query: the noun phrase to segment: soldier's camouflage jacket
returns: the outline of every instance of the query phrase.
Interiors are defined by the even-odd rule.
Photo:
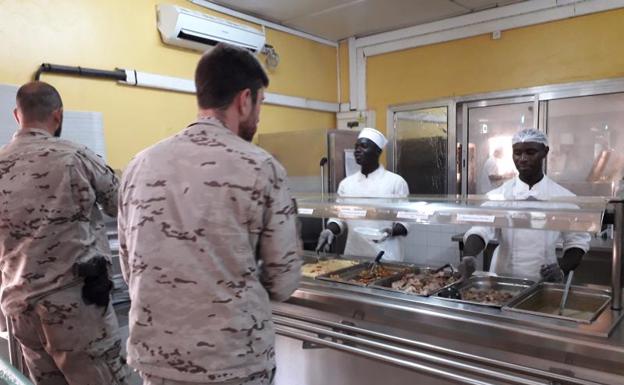
[[[246,377],[274,366],[274,331],[271,319],[270,299],[281,300],[288,298],[298,284],[301,266],[296,225],[296,206],[290,195],[283,167],[265,151],[235,135],[215,119],[206,119],[193,124],[179,133],[138,154],[130,163],[122,179],[120,197],[119,233],[122,270],[129,285],[131,302],[128,349],[129,363],[143,373],[179,381],[217,382]]]
[[[72,272],[74,263],[88,260],[95,256],[102,256],[110,260],[110,251],[100,210],[96,207],[96,201],[108,215],[116,216],[118,183],[117,177],[101,158],[84,146],[52,136],[46,131],[38,129],[17,131],[12,141],[0,150],[0,268],[2,272],[2,310],[8,315],[26,310],[27,302],[54,291],[83,281]]]

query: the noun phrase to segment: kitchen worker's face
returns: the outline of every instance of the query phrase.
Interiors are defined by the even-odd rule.
[[[357,164],[361,166],[373,165],[377,163],[382,150],[372,141],[366,138],[360,138],[355,142],[355,147],[354,156]]]
[[[547,156],[549,149],[548,147],[541,143],[529,142],[517,143],[513,145],[513,160],[522,180],[524,176],[533,176],[542,173],[543,161]]]
[[[245,140],[251,142],[256,132],[259,121],[260,112],[261,106],[264,100],[264,89],[258,89],[256,103],[254,104],[250,94],[248,98],[249,107],[246,116],[240,121],[239,126],[239,130],[238,132],[240,137]]]

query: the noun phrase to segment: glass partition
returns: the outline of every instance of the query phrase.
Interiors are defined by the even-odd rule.
[[[493,196],[471,195],[462,198],[456,195],[448,196],[411,196],[407,198],[342,198],[332,194],[322,199],[317,195],[296,195],[300,217],[335,217],[345,219],[402,221],[429,224],[481,225],[502,228],[515,228],[546,229],[564,231],[577,231],[597,233],[601,230],[602,220],[609,198],[593,197],[562,197],[546,201],[530,200],[506,200],[502,197]]]
[[[547,101],[547,119],[546,124],[550,142],[550,151],[547,164],[547,173],[554,180],[579,195],[612,195],[612,182],[621,178],[624,167],[624,108],[624,93],[613,94],[570,98]]]
[[[448,128],[448,106],[427,108],[406,111],[396,112],[394,117],[395,127],[395,171],[405,178],[412,194],[447,194]]]
[[[530,101],[521,103],[509,103],[483,106],[479,103],[468,105],[467,124],[468,129],[467,172],[468,176],[467,187],[468,194],[484,194],[498,187],[515,175],[516,170],[512,160],[511,139],[514,133],[520,129],[534,127],[534,114],[533,107],[534,103]]]

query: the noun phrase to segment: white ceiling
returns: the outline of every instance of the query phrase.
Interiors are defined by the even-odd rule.
[[[215,3],[248,14],[331,40],[335,41],[354,36],[359,37],[440,20],[500,6],[521,2],[526,0],[293,0],[211,0]]]

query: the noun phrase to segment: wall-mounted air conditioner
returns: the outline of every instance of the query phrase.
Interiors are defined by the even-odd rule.
[[[206,51],[220,42],[223,42],[246,48],[254,52],[259,52],[265,44],[265,34],[260,30],[202,13],[167,4],[159,4],[157,8],[158,29],[164,43],[202,51]]]

